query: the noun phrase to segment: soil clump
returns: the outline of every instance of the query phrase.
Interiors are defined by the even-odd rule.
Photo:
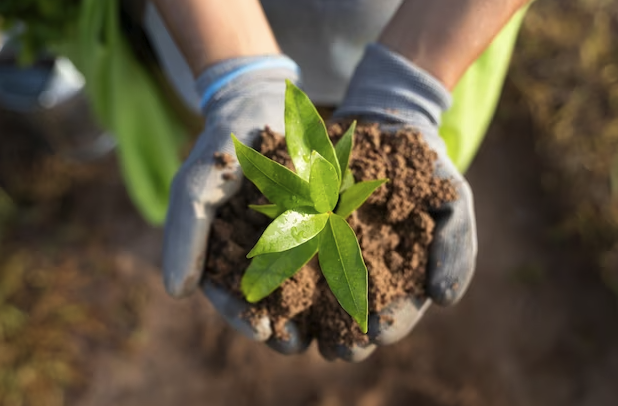
[[[380,187],[348,220],[357,235],[369,275],[369,312],[378,312],[395,299],[407,295],[423,296],[428,247],[432,241],[434,222],[430,214],[432,209],[456,198],[456,190],[449,179],[439,179],[434,176],[434,167],[437,156],[422,139],[420,133],[412,129],[400,130],[395,134],[383,133],[376,124],[360,124],[356,130],[350,166],[356,182],[387,177],[390,181]],[[267,313],[272,321],[275,337],[285,338],[284,324],[291,319],[302,329],[326,344],[366,344],[368,340],[348,314],[342,309],[323,278],[316,257],[268,297],[253,306],[250,315],[257,318]],[[240,193],[219,209],[210,238],[205,277],[241,299],[240,279],[251,261],[245,257],[271,220],[249,209],[248,204],[264,204],[269,203],[254,185],[245,178]],[[285,147],[285,139],[267,128],[262,133],[256,149],[266,156],[292,169],[293,165]],[[349,126],[350,122],[340,122],[329,125],[329,135],[335,143]]]

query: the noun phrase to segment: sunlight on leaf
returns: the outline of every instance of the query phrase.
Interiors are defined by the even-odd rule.
[[[339,179],[341,179],[341,171],[333,145],[328,136],[325,124],[307,95],[292,83],[287,81],[285,101],[285,127],[287,148],[297,173],[301,178],[308,180],[310,176],[311,158],[312,151],[318,152],[335,167]]]
[[[293,210],[288,210],[275,219],[266,229],[256,244],[246,257],[249,258],[262,254],[285,251],[300,245],[318,235],[325,225],[328,220],[328,213],[319,214],[312,208],[307,207]]]

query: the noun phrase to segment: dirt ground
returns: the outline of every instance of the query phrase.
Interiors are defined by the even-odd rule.
[[[476,194],[480,243],[477,276],[468,294],[458,306],[448,309],[434,307],[411,335],[398,344],[378,350],[368,361],[357,365],[323,362],[314,346],[303,356],[285,357],[240,336],[225,325],[202,295],[178,302],[165,296],[156,267],[161,233],[140,224],[131,209],[114,210],[114,224],[124,225],[108,236],[109,253],[124,267],[129,282],[131,275],[139,274],[149,291],[142,322],[143,342],[130,352],[110,352],[103,347],[89,356],[95,368],[86,391],[71,404],[81,405],[263,405],[445,405],[545,405],[615,405],[618,394],[614,379],[618,372],[618,302],[591,269],[588,254],[575,244],[554,241],[549,231],[555,216],[552,200],[541,191],[532,137],[525,128],[507,133],[494,126],[468,177]],[[104,213],[118,207],[102,206]]]
[[[87,307],[88,322],[97,326],[83,330],[72,324],[54,324],[59,344],[44,354],[57,358],[68,348],[74,377],[63,379],[55,369],[47,377],[65,390],[37,401],[9,402],[2,392],[13,372],[20,387],[30,387],[32,373],[25,362],[46,340],[28,340],[18,358],[7,356],[6,349],[25,338],[9,334],[0,316],[0,403],[6,405],[75,406],[252,405],[370,406],[387,405],[448,406],[614,406],[618,397],[618,297],[607,285],[599,272],[597,251],[560,228],[566,206],[562,195],[546,186],[548,166],[538,140],[546,134],[518,98],[515,88],[523,86],[519,75],[514,86],[509,84],[499,113],[467,176],[475,193],[479,236],[479,257],[477,273],[469,291],[459,305],[446,309],[433,306],[408,338],[393,346],[382,348],[366,361],[355,365],[322,361],[314,345],[304,355],[285,357],[243,337],[228,328],[201,293],[177,302],[164,293],[158,266],[162,232],[143,223],[128,200],[112,158],[96,164],[62,169],[81,173],[71,185],[61,181],[62,189],[56,193],[45,187],[45,203],[5,214],[8,226],[0,237],[0,282],[8,271],[5,261],[18,251],[32,260],[62,258],[57,266],[36,262],[41,269],[55,269],[72,288],[70,305]],[[20,307],[35,299],[24,297],[6,299],[0,289],[0,315],[5,305]],[[19,371],[7,371],[6,365],[19,365]],[[46,299],[42,307],[54,302]]]
[[[614,379],[618,371],[618,310],[616,298],[595,273],[588,252],[574,242],[556,240],[551,232],[556,217],[555,202],[542,190],[538,174],[543,170],[535,153],[532,127],[522,122],[494,126],[468,175],[476,196],[480,243],[477,275],[468,294],[458,306],[449,309],[433,308],[410,336],[398,344],[378,350],[368,361],[357,365],[323,362],[314,346],[303,356],[285,357],[244,338],[227,327],[201,294],[178,302],[164,294],[158,269],[161,232],[142,223],[129,203],[117,173],[106,164],[106,175],[80,182],[49,215],[62,213],[63,229],[88,230],[90,244],[99,244],[98,255],[115,266],[114,285],[105,285],[108,306],[112,307],[122,292],[138,286],[146,293],[137,329],[127,339],[132,345],[95,345],[81,356],[88,363],[82,385],[68,393],[67,404],[88,406],[111,405],[285,405],[473,405],[541,405],[614,405],[618,394]],[[57,244],[58,251],[73,250],[83,242],[71,238]]]

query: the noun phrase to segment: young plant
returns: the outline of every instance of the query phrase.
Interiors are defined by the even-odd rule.
[[[262,205],[249,205],[253,209],[273,219],[247,257],[253,259],[241,280],[241,288],[248,302],[256,302],[267,296],[317,254],[322,272],[331,290],[345,311],[351,315],[363,332],[367,333],[368,305],[368,290],[367,271],[355,233],[345,219],[365,201],[386,179],[356,183],[348,167],[348,162],[352,151],[355,122],[351,126],[334,148],[329,138],[325,125],[309,98],[291,82],[287,82],[285,98],[285,127],[287,148],[294,165],[296,173],[240,143],[232,133],[237,158],[245,175],[257,187],[272,204]]]

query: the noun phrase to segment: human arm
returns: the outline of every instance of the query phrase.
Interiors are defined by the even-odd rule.
[[[427,72],[443,83],[450,92],[470,65],[476,60],[516,12],[530,2],[530,0],[405,0],[382,33],[378,42],[394,52],[399,54]]]

